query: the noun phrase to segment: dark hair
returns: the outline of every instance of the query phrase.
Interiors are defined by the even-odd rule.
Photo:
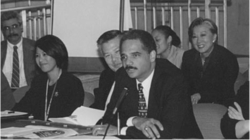
[[[118,30],[111,30],[109,31],[108,31],[104,33],[98,38],[97,43],[98,45],[102,45],[102,44],[107,42],[112,39],[122,34],[122,32]]]
[[[142,48],[147,51],[149,52],[147,53],[149,53],[154,50],[156,51],[156,45],[154,40],[151,34],[143,30],[130,30],[126,32],[125,32],[122,37],[121,39],[120,46],[121,48],[122,43],[127,40],[136,40],[136,39],[140,40],[140,41],[143,45],[143,47]]]
[[[7,20],[13,19],[13,18],[17,19],[17,20],[19,24],[19,26],[22,25],[22,18],[20,14],[16,11],[11,11],[7,12],[3,12],[1,16],[1,30],[3,28],[3,24],[2,23]]]
[[[164,34],[166,39],[170,36],[172,37],[172,42],[171,42],[174,46],[179,47],[180,47],[180,42],[181,44],[180,38],[178,36],[169,26],[165,25],[161,25],[157,26],[154,30],[156,30]]]
[[[215,39],[215,43],[217,43],[218,37],[218,29],[215,23],[210,19],[206,18],[199,17],[197,18],[196,19],[192,21],[191,25],[189,27],[188,31],[189,39],[189,40],[192,44],[192,40],[193,32],[194,27],[204,24],[206,24],[210,26],[210,30],[212,34],[216,34],[217,36],[216,41]]]
[[[52,35],[48,35],[44,36],[35,42],[35,46],[37,50],[37,47],[44,51],[48,55],[52,57],[56,60],[56,63],[58,67],[64,70],[67,70],[68,64],[68,53],[65,45],[58,37]]]

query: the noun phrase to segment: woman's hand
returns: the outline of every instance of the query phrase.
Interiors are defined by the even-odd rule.
[[[236,102],[234,102],[235,107],[236,105],[236,109],[233,107],[229,106],[228,110],[228,114],[231,119],[241,120],[245,120],[243,116],[242,111],[240,105]]]
[[[191,96],[191,100],[192,104],[197,104],[200,99],[201,99],[201,95],[198,93],[196,93]]]
[[[162,131],[164,130],[163,126],[159,121],[152,118],[144,118],[140,117],[136,117],[133,119],[133,123],[136,128],[142,131],[145,136],[149,138],[154,138],[152,139],[160,138],[160,134],[157,128],[157,127]]]

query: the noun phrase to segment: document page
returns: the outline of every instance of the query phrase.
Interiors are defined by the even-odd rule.
[[[95,109],[83,106],[79,107],[71,114],[74,116],[76,116],[76,121],[81,125],[88,126],[92,126],[96,124],[98,120],[102,118],[104,114],[104,111],[103,110]]]
[[[68,129],[52,127],[40,126],[29,125],[25,127],[13,127],[5,128],[1,129],[1,138],[28,138],[33,139],[40,138],[38,139],[53,138],[60,138],[72,136],[79,134],[74,130],[72,129]]]
[[[96,124],[98,120],[102,118],[104,114],[104,112],[103,110],[95,109],[83,106],[82,106],[80,107],[79,107],[73,112],[71,116],[67,117],[57,118],[52,118],[48,119],[52,122],[65,123],[80,125],[85,126],[92,126]]]
[[[26,115],[27,113],[26,112],[22,112],[16,111],[4,110],[6,111],[1,111],[1,118],[9,117],[16,116]]]

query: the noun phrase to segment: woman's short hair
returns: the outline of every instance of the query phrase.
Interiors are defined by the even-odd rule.
[[[136,39],[140,40],[140,41],[143,45],[143,47],[141,47],[149,53],[154,50],[156,51],[156,45],[154,40],[151,34],[143,30],[128,30],[130,31],[126,31],[123,35],[120,42],[120,48],[122,44],[122,43],[127,40],[138,40]]]
[[[67,70],[68,64],[68,53],[65,45],[58,37],[52,35],[48,35],[44,36],[36,41],[35,45],[36,49],[37,47],[44,51],[48,55],[54,58],[58,67],[64,70]]]
[[[20,27],[22,24],[22,18],[20,14],[16,11],[10,11],[8,12],[3,12],[1,15],[1,30],[3,27],[2,26],[3,24],[2,23],[7,20],[9,20],[14,18],[15,20],[16,18],[19,24]]]
[[[174,46],[179,47],[180,47],[181,42],[179,37],[178,36],[169,26],[165,25],[161,25],[157,26],[154,30],[156,30],[160,32],[164,35],[165,35],[166,40],[170,35],[172,38],[172,42],[171,42]]]
[[[215,43],[217,43],[218,37],[218,29],[215,23],[210,19],[206,18],[199,17],[194,20],[193,21],[189,27],[188,31],[189,39],[189,40],[192,44],[193,29],[197,26],[204,24],[208,25],[210,30],[212,34],[216,34],[217,36]]]

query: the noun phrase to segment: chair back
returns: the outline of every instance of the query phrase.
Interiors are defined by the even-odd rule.
[[[222,139],[224,138],[221,131],[220,126],[220,122],[224,114],[226,113],[227,109],[225,106],[219,104],[205,103],[194,104],[193,107],[194,115],[197,123],[204,138],[205,139]]]

